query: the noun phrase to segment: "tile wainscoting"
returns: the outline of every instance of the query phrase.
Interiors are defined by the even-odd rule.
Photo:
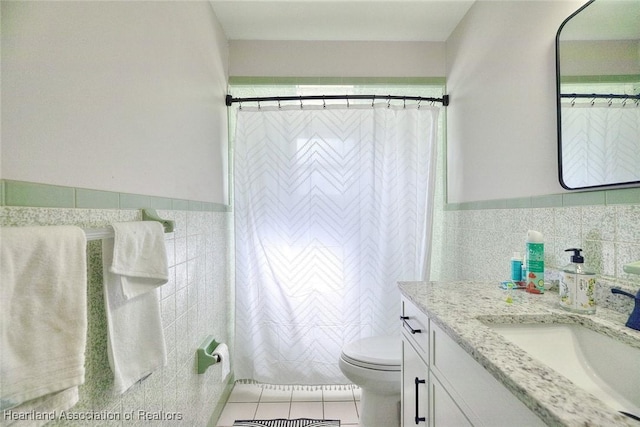
[[[505,208],[456,210],[446,209],[437,211],[433,243],[432,280],[477,280],[496,281],[509,279],[510,259],[514,252],[524,252],[527,229],[543,232],[545,239],[545,267],[556,269],[569,263],[569,255],[564,249],[575,247],[582,248],[586,264],[591,266],[600,276],[600,282],[612,286],[622,286],[637,290],[640,285],[640,276],[624,273],[623,266],[628,263],[640,260],[640,203],[528,208]]]
[[[232,212],[188,210],[158,210],[160,217],[175,220],[175,232],[166,235],[170,282],[161,287],[161,309],[168,355],[167,365],[119,396],[112,396],[111,387],[113,381],[107,357],[107,334],[103,295],[101,241],[91,241],[88,245],[88,328],[85,384],[80,387],[80,402],[69,412],[86,413],[103,413],[117,419],[104,422],[99,425],[147,425],[151,417],[161,417],[165,422],[154,420],[154,425],[183,425],[188,426],[214,424],[232,387],[232,376],[222,379],[220,365],[213,366],[201,376],[196,373],[195,350],[208,334],[233,347],[232,258]],[[76,225],[87,228],[104,227],[113,222],[141,220],[140,210],[12,207],[0,207],[0,226],[56,225]],[[57,420],[49,425],[65,425],[68,421]],[[132,420],[123,420],[127,414],[132,414]]]

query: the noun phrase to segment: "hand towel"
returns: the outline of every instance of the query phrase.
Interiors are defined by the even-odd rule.
[[[37,404],[58,411],[69,409],[78,402],[77,386],[84,383],[84,355],[86,343],[87,320],[86,297],[87,293],[86,250],[86,238],[81,228],[70,226],[52,226],[48,227],[0,227],[0,312],[2,329],[0,337],[0,410],[8,410]]]
[[[150,222],[136,222],[124,224],[114,224],[115,239],[103,239],[103,262],[104,286],[108,331],[108,355],[111,368],[114,375],[114,394],[122,394],[139,380],[147,376],[167,363],[166,350],[159,304],[158,286],[168,281],[162,277],[168,277],[166,255],[162,226],[158,222],[153,223],[159,227],[149,226]],[[113,271],[127,274],[117,274]]]
[[[113,261],[110,267],[110,272],[118,275],[123,294],[128,300],[168,282],[168,268],[163,225],[156,221],[137,221],[139,222],[113,223],[115,239],[113,255]]]

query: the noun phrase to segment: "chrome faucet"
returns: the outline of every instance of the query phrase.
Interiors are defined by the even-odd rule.
[[[614,294],[620,294],[629,297],[634,298],[635,302],[634,308],[628,320],[625,325],[630,328],[640,331],[640,289],[635,296],[632,294],[621,290],[616,288],[612,288],[611,291]]]

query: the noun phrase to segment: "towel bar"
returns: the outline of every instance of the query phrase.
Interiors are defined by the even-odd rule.
[[[158,215],[155,209],[142,209],[142,217],[143,221],[158,221],[163,225],[165,233],[169,233],[174,231],[174,221],[170,220],[161,219]],[[87,241],[105,239],[114,237],[114,232],[112,227],[107,227],[103,228],[98,228],[84,229]]]

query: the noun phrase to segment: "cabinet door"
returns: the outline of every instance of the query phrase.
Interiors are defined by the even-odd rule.
[[[403,335],[402,346],[402,427],[427,426],[428,412],[428,367],[407,339],[408,338]]]
[[[430,378],[430,390],[432,406],[430,412],[430,427],[471,427],[472,425],[445,389],[440,383],[436,377],[432,374]]]
[[[432,321],[430,326],[431,336],[431,350],[430,369],[453,398],[457,406],[462,409],[467,418],[475,425],[482,425],[494,427],[532,426],[544,426],[544,423],[503,385],[498,381],[437,325]]]

